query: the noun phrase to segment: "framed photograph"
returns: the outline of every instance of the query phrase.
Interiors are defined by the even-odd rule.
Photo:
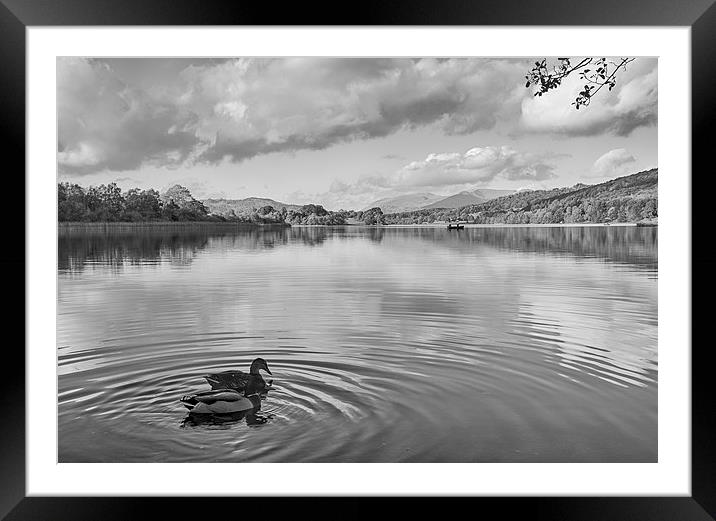
[[[26,221],[26,339],[5,389],[9,421],[2,446],[6,498],[0,506],[9,519],[43,518],[62,507],[72,519],[95,519],[98,511],[124,519],[150,497],[352,496],[468,497],[498,505],[502,513],[525,507],[532,517],[551,519],[710,519],[714,514],[714,414],[707,383],[706,343],[692,342],[692,318],[709,310],[692,304],[692,268],[710,257],[692,257],[692,227],[704,221],[706,187],[692,193],[692,172],[703,163],[711,115],[716,9],[707,1],[678,6],[656,1],[650,10],[624,1],[582,5],[554,0],[538,10],[525,1],[476,6],[427,2],[408,7],[369,5],[353,20],[328,19],[261,8],[190,2],[110,5],[78,0],[53,3],[4,0],[0,9],[6,82],[0,85],[8,148],[19,152]]]

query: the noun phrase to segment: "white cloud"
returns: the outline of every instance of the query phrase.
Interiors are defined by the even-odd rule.
[[[630,168],[636,161],[635,157],[623,148],[611,150],[599,157],[594,163],[590,173],[587,177],[604,177],[621,175],[628,173]]]
[[[125,83],[108,65],[97,59],[58,59],[59,160],[61,169],[79,174],[102,170],[129,170],[145,164],[168,166],[189,162],[238,161],[261,154],[304,149],[321,149],[340,142],[386,136],[401,129],[433,124],[447,134],[462,134],[493,127],[502,116],[517,107],[524,90],[517,80],[525,66],[517,61],[484,59],[359,59],[291,58],[283,59],[239,59],[186,67],[170,84],[144,91]],[[82,146],[93,151],[90,161],[84,161]]]
[[[327,192],[310,194],[296,192],[290,195],[301,201],[321,200],[325,202],[327,208],[358,208],[378,199],[403,195],[410,193],[431,191],[448,195],[464,190],[484,185],[496,179],[530,181],[534,184],[555,177],[553,161],[563,156],[550,153],[537,154],[518,151],[508,146],[471,147],[467,152],[429,153],[425,159],[410,162],[391,174],[385,175],[378,174],[361,176],[353,182],[334,181]]]
[[[211,162],[228,157],[235,160],[278,151],[324,148],[339,142],[385,136],[404,128],[433,124],[450,134],[468,133],[480,129],[492,128],[517,87],[513,78],[521,72],[523,66],[502,60],[467,59],[342,59],[289,58],[285,59],[240,59],[214,65],[187,68],[182,74],[186,90],[179,96],[185,106],[198,116],[196,135],[203,140],[215,139],[212,145],[198,159]],[[241,106],[233,118],[216,117],[226,112],[215,107]]]
[[[85,142],[80,142],[72,149],[68,149],[58,152],[58,160],[61,164],[76,168],[89,167],[99,164],[102,160],[102,158],[98,152],[93,146]]]
[[[554,177],[554,166],[550,163],[554,156],[519,152],[508,146],[474,147],[464,153],[450,153],[430,154],[423,160],[409,163],[398,172],[396,184],[413,187],[433,187],[437,186],[486,183],[498,177],[510,180],[521,179],[539,181]]]
[[[428,126],[444,134],[469,134],[481,130],[581,135],[608,133],[626,135],[637,127],[656,123],[656,60],[638,58],[620,78],[613,93],[600,93],[590,107],[577,111],[570,105],[580,85],[576,77],[541,98],[533,98],[523,82],[531,61],[524,59],[457,58],[453,59],[367,58],[318,58],[242,59],[196,63],[143,89],[125,81],[108,63],[98,59],[62,58],[57,61],[59,138],[58,160],[61,173],[76,174],[133,170],[146,166],[174,167],[202,163],[236,162],[263,154],[325,148],[341,142],[383,137],[405,129]],[[481,157],[427,158],[414,167],[423,174],[405,177],[421,184],[433,175],[481,180],[489,177],[502,158],[499,152],[486,150]],[[528,165],[519,166],[519,157],[512,155],[517,166],[506,165],[505,175],[529,175]],[[536,178],[547,175],[548,170],[535,164],[531,175]],[[131,60],[116,68],[127,74]],[[134,65],[138,75],[143,78],[141,65]],[[488,161],[482,168],[474,161]]]
[[[173,165],[184,160],[196,139],[190,127],[192,115],[181,111],[179,107],[160,99],[153,99],[143,92],[123,83],[108,66],[99,61],[79,58],[63,58],[57,60],[58,140],[58,161],[61,173],[69,172],[87,174],[107,169],[116,171],[129,170],[144,164]]]

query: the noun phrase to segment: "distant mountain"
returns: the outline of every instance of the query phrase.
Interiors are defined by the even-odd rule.
[[[499,197],[512,194],[516,191],[510,190],[479,189],[472,191],[464,191],[447,197],[430,193],[413,193],[399,196],[380,199],[365,207],[363,211],[371,208],[378,207],[386,214],[412,211],[421,209],[442,208],[457,208],[469,205],[478,204]]]
[[[459,208],[470,205],[480,204],[493,199],[515,193],[513,190],[479,189],[472,191],[464,191],[454,195],[444,198],[422,207],[423,209],[444,208]]]
[[[385,213],[395,213],[416,210],[430,204],[443,198],[444,196],[428,193],[413,193],[394,197],[380,199],[365,207],[362,212],[371,208],[378,207]]]
[[[489,200],[508,195],[510,195],[516,192],[515,190],[486,189],[478,189],[471,192],[477,196],[483,197],[487,200]]]
[[[302,207],[299,205],[293,205],[280,202],[267,198],[250,197],[243,199],[206,199],[202,201],[210,213],[217,215],[228,215],[232,209],[236,215],[247,214],[266,206],[271,206],[279,211],[282,207],[288,210],[297,210]]]

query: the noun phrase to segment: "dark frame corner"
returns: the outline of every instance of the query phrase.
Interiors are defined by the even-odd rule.
[[[692,171],[699,171],[699,191],[692,190],[692,238],[700,237],[695,229],[708,221],[706,197],[713,192],[705,183],[713,184],[710,128],[716,102],[712,79],[716,78],[716,7],[713,0],[693,0],[682,2],[667,0],[605,0],[598,2],[559,0],[488,0],[472,3],[455,0],[418,0],[404,4],[366,0],[349,16],[322,4],[295,3],[279,9],[259,2],[207,0],[126,0],[120,3],[107,0],[0,0],[0,103],[2,142],[12,164],[7,171],[25,171],[25,116],[25,28],[36,25],[344,25],[562,25],[691,26],[692,36]],[[698,252],[692,247],[692,276],[702,274],[692,296],[692,497],[594,498],[478,498],[449,500],[456,507],[469,500],[471,509],[497,508],[501,517],[519,512],[538,519],[616,520],[621,519],[707,520],[716,518],[716,410],[713,406],[709,357],[710,342],[697,342],[710,318],[711,310],[706,297],[713,295],[714,283],[708,273],[714,264],[701,245]],[[259,499],[213,499],[208,513],[206,500],[189,500],[178,498],[45,498],[25,497],[25,428],[24,329],[20,341],[5,347],[5,368],[1,379],[4,423],[0,443],[1,474],[0,517],[10,520],[61,518],[75,519],[126,519],[149,514],[152,506],[170,507],[184,516],[212,515],[243,502],[234,515],[245,515]],[[371,515],[386,502],[385,498],[348,499],[363,515]],[[10,270],[27,273],[23,246],[1,262]],[[13,194],[25,194],[24,176],[6,176],[5,181],[18,185],[5,188]],[[13,213],[25,216],[24,197],[12,197]],[[13,300],[16,321],[7,318],[9,324],[24,320],[24,306]],[[272,510],[283,503],[269,498],[263,500]],[[17,279],[21,302],[25,302],[24,283]],[[420,508],[425,499],[415,498],[410,501]],[[327,500],[327,511],[336,500]]]

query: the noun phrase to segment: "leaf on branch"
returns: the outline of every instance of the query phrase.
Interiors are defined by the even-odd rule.
[[[558,58],[559,64],[548,66],[546,58],[539,61],[534,61],[535,65],[525,77],[526,81],[525,87],[538,86],[539,90],[533,96],[540,96],[560,86],[562,80],[577,70],[580,79],[587,82],[573,103],[578,110],[580,106],[588,106],[592,96],[596,94],[606,85],[610,91],[616,86],[616,73],[621,69],[626,70],[626,64],[631,63],[636,58],[622,58],[620,63],[607,62],[606,58],[595,58],[589,57],[581,59],[575,66],[571,67],[570,58]],[[590,68],[580,70],[581,68],[593,64],[597,67],[594,71]],[[608,63],[615,69],[610,73]]]

